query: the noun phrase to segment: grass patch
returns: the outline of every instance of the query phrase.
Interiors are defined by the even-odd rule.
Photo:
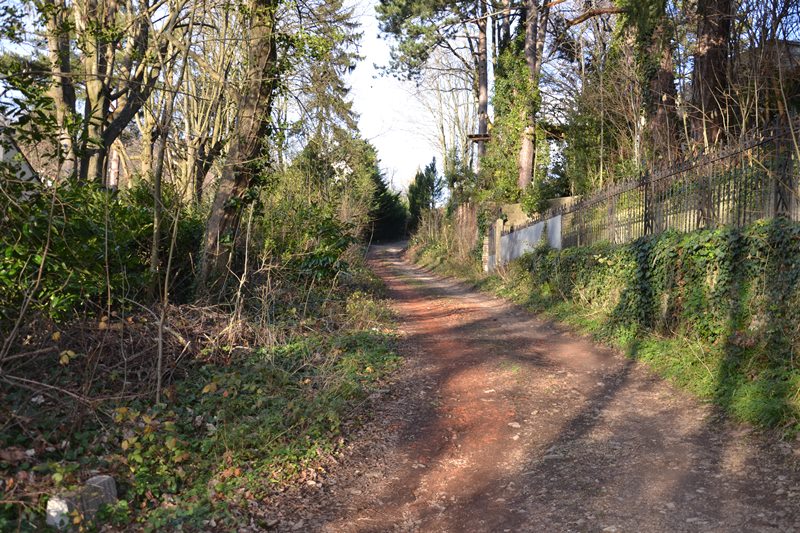
[[[355,407],[380,380],[400,362],[393,349],[393,338],[385,333],[361,331],[328,337],[314,336],[297,338],[272,351],[257,351],[239,364],[226,368],[201,366],[193,373],[199,378],[178,385],[174,391],[175,402],[162,408],[140,409],[135,405],[117,408],[119,451],[114,456],[113,466],[118,471],[130,470],[132,477],[124,487],[127,497],[148,509],[139,517],[147,527],[154,529],[185,527],[201,528],[204,520],[213,516],[218,525],[234,527],[237,523],[236,514],[229,509],[244,507],[248,501],[259,500],[299,477],[312,481],[324,471],[324,459],[335,453],[341,444],[342,426],[351,423]]]

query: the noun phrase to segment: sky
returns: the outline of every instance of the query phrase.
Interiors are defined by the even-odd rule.
[[[356,12],[363,34],[360,49],[361,60],[349,77],[355,110],[359,115],[359,127],[363,137],[376,147],[387,182],[396,190],[405,190],[419,168],[424,167],[434,156],[438,156],[437,149],[426,139],[426,132],[431,126],[431,119],[413,94],[416,86],[411,82],[402,82],[388,75],[381,75],[374,65],[385,66],[389,61],[389,43],[378,38],[378,25],[374,8],[376,2],[372,0],[356,0]]]

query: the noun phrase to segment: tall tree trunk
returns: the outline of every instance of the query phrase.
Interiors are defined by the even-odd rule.
[[[511,6],[511,0],[503,0],[503,12],[501,26],[500,53],[511,43],[511,15],[512,11]]]
[[[107,187],[112,190],[119,190],[120,164],[121,157],[119,153],[113,144],[109,149],[107,182]]]
[[[241,202],[251,183],[253,175],[253,162],[260,156],[268,134],[270,114],[279,75],[277,61],[277,53],[274,30],[275,12],[279,0],[253,0],[251,24],[249,35],[251,45],[249,49],[247,75],[245,88],[239,98],[239,117],[235,127],[226,162],[223,168],[207,224],[203,244],[204,248],[198,283],[201,292],[210,295],[212,285],[223,277],[233,250],[229,243],[235,242],[240,215]]]
[[[649,51],[650,56],[653,60],[658,62],[655,73],[649,78],[648,133],[653,163],[674,161],[678,155],[679,121],[676,108],[676,92],[672,49],[666,25],[662,23],[655,31]]]
[[[198,206],[202,203],[206,178],[214,163],[224,150],[225,144],[225,140],[215,134],[216,139],[212,139],[204,138],[191,149],[189,157],[186,162],[188,183],[191,187],[194,201]]]
[[[102,183],[104,174],[107,151],[102,141],[103,127],[106,122],[108,113],[108,103],[107,92],[104,82],[97,72],[97,68],[92,65],[86,84],[86,93],[84,113],[85,121],[82,141],[80,151],[80,167],[79,176],[82,181],[94,181]],[[95,63],[96,61],[90,58],[86,63]]]
[[[536,140],[535,133],[538,98],[534,93],[538,91],[538,83],[541,70],[547,22],[549,17],[549,8],[547,4],[540,8],[538,0],[526,0],[526,6],[524,54],[528,70],[528,77],[529,87],[526,95],[528,99],[525,120],[525,126],[521,136],[521,142],[518,160],[518,186],[520,190],[524,190],[531,184],[535,165]]]
[[[695,143],[700,147],[707,148],[721,141],[724,135],[725,117],[727,110],[727,92],[729,88],[728,69],[728,44],[731,36],[733,0],[698,0],[697,9],[698,24],[696,50],[694,56],[694,67],[692,79],[693,110],[692,123],[692,132]]]
[[[478,143],[478,163],[480,166],[480,160],[485,156],[486,150],[486,145],[483,139],[488,132],[488,52],[487,48],[488,44],[487,37],[487,8],[485,0],[479,0],[478,41],[477,60],[478,94],[478,133],[481,137]]]
[[[181,181],[187,186],[191,199],[194,200],[197,196],[197,187],[194,179],[196,166],[198,157],[198,143],[187,135],[186,155],[185,159],[181,165]]]
[[[74,85],[71,75],[70,56],[70,35],[67,23],[68,8],[63,0],[49,0],[45,2],[47,19],[46,24],[49,57],[52,75],[52,84],[49,91],[49,96],[53,99],[57,129],[58,157],[58,168],[56,178],[61,179],[71,176],[75,173],[76,157],[76,147],[69,129],[69,123],[74,120],[75,114],[76,97]]]
[[[113,27],[113,4],[96,0],[86,0],[75,9],[75,24],[87,38],[84,42],[83,70],[86,77],[85,86],[84,125],[83,136],[80,149],[80,165],[79,176],[82,181],[95,181],[104,184],[105,170],[108,147],[103,141],[106,126],[109,118],[110,96],[107,84],[113,65],[114,49],[109,45],[107,33],[91,26],[97,23],[109,28]]]

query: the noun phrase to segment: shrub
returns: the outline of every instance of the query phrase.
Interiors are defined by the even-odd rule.
[[[149,259],[152,236],[152,202],[143,186],[137,186],[129,192],[120,193],[89,184],[64,183],[55,188],[42,187],[25,193],[10,186],[4,188],[2,201],[4,214],[0,224],[0,324],[15,320],[26,298],[30,297],[30,310],[39,311],[55,319],[64,319],[93,305],[101,307],[122,305],[129,300],[139,299],[150,282]],[[181,210],[173,267],[172,277],[182,288],[181,293],[186,299],[192,262],[203,226],[198,217]],[[162,238],[163,257],[165,263],[171,232],[164,230]],[[165,226],[169,227],[170,219],[166,216]],[[175,212],[168,207],[165,212]]]

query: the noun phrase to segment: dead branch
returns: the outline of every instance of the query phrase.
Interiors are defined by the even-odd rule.
[[[613,7],[607,7],[605,8],[597,8],[585,12],[581,15],[574,19],[567,21],[567,25],[570,27],[578,24],[597,16],[609,14],[621,14],[626,12],[625,8]]]

